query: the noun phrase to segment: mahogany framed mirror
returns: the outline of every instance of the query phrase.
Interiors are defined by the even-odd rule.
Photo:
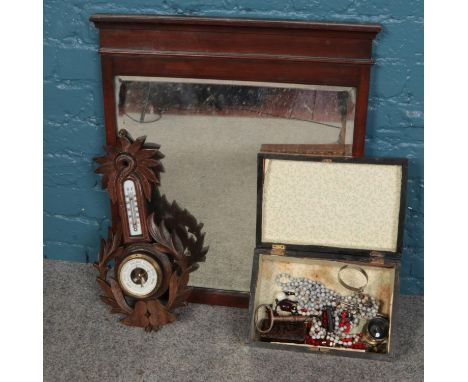
[[[256,198],[256,156],[261,144],[264,151],[357,156],[363,155],[373,40],[381,27],[377,25],[370,25],[211,18],[119,15],[93,15],[90,20],[99,28],[106,137],[107,144],[115,144],[118,130],[124,128],[135,138],[146,134],[147,141],[159,143],[164,154],[167,173],[162,176],[161,192],[185,206],[205,223],[206,243],[210,245],[210,254],[191,280],[193,302],[248,307],[253,248],[255,244]]]

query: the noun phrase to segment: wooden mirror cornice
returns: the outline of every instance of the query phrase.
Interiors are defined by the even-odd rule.
[[[365,127],[367,114],[370,72],[373,61],[371,57],[373,40],[382,27],[373,25],[215,18],[97,14],[92,16],[91,20],[99,30],[106,134],[107,144],[115,144],[117,137],[117,108],[115,94],[115,76],[140,76],[221,80],[352,87],[356,92],[352,141],[349,154],[362,157],[364,150]],[[191,298],[192,302],[248,307],[248,293],[225,290],[195,287]],[[292,145],[292,152],[305,154],[314,152],[314,146],[304,141],[304,145]],[[268,151],[288,152],[288,145],[268,145]],[[113,219],[117,216],[113,210]]]

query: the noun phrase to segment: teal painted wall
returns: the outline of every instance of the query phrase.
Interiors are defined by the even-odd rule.
[[[372,23],[379,23],[384,27],[374,44],[375,65],[372,76],[365,154],[379,156],[399,156],[410,158],[408,205],[404,240],[405,244],[401,277],[401,293],[423,294],[423,148],[423,2],[416,0],[372,0],[367,1],[339,0],[318,1],[310,0],[272,0],[268,1],[218,0],[181,1],[165,0],[126,0],[113,3],[106,1],[44,0],[44,258],[89,262],[96,260],[100,236],[106,236],[110,213],[107,195],[100,188],[99,178],[94,173],[92,157],[101,154],[104,141],[103,110],[98,53],[98,32],[88,20],[93,13],[116,13],[184,15],[319,20]]]

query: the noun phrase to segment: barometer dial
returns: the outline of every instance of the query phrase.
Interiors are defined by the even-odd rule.
[[[129,256],[123,260],[119,267],[118,276],[119,282],[124,292],[128,295],[137,298],[145,298],[155,293],[159,288],[161,284],[163,275],[160,266],[153,258],[146,254],[138,253]]]

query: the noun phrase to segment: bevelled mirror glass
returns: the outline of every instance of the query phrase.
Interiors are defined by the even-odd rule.
[[[162,177],[161,192],[176,200],[205,224],[206,242],[210,249],[206,262],[189,278],[192,286],[242,291],[249,291],[256,228],[257,166],[256,156],[262,144],[309,144],[332,145],[341,155],[352,155],[356,97],[356,89],[352,87],[322,86],[282,83],[249,82],[183,78],[116,76],[115,81],[116,115],[117,129],[127,129],[133,137],[147,136],[147,142],[157,142],[166,156],[165,163],[166,172]]]

